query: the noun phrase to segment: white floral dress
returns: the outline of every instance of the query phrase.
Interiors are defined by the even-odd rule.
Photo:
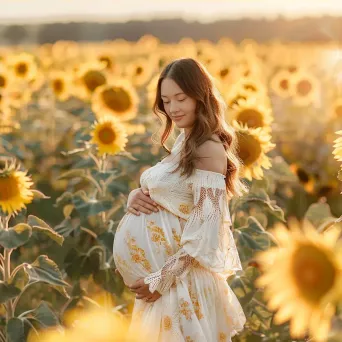
[[[179,172],[172,174],[167,171],[174,170],[185,136],[183,131],[177,138],[170,157],[174,156],[173,161],[168,162],[162,161],[142,173],[140,180],[142,188],[149,189],[150,197],[159,205],[159,212],[147,215],[143,213],[138,216],[128,212],[119,223],[115,236],[113,249],[114,261],[126,284],[131,284],[142,277],[152,293],[156,290],[163,295],[154,303],[147,303],[143,300],[135,300],[130,330],[135,331],[142,325],[145,331],[141,341],[158,342],[228,342],[237,333],[242,330],[246,320],[244,313],[238,300],[226,281],[227,277],[241,269],[241,264],[230,227],[231,223],[224,174],[198,169],[188,179]]]

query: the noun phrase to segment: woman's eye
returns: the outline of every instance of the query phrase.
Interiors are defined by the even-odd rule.
[[[164,104],[168,104],[170,102],[163,101]]]
[[[186,98],[182,99],[180,99],[179,102],[182,102],[186,100]]]

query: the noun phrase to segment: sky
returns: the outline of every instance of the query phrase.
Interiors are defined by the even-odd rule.
[[[201,0],[98,0],[0,0],[0,23],[33,23],[80,21],[89,21],[98,22],[113,21],[122,22],[132,19],[148,20],[155,19],[182,18],[190,21],[195,20],[206,22],[222,19],[249,17],[260,18],[274,18],[280,15],[292,18],[304,16],[342,15],[342,0]]]

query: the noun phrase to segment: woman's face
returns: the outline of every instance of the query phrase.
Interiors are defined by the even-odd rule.
[[[179,128],[183,128],[187,131],[192,127],[195,121],[196,115],[195,111],[196,109],[196,100],[186,95],[174,80],[165,77],[161,84],[161,96],[164,106],[165,110],[167,114],[174,122]]]

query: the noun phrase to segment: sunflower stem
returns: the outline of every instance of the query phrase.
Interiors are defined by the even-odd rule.
[[[14,278],[16,274],[20,269],[24,267],[24,264],[20,264],[22,265],[17,266],[13,271],[11,275],[11,278]]]
[[[24,288],[23,288],[21,292],[16,298],[14,301],[13,306],[13,313],[15,312],[17,305],[23,294],[27,289],[29,287],[34,284],[38,283],[38,281],[32,281],[34,282],[30,282],[26,284]]]
[[[90,151],[88,153],[90,158],[91,157],[94,161],[98,169],[100,170],[101,166],[99,161],[94,154]]]
[[[7,283],[9,281],[11,273],[11,257],[12,249],[9,249],[5,248],[4,251],[4,282]],[[13,304],[12,300],[9,300],[5,303],[7,311],[6,314],[6,319],[7,323],[12,317],[13,319]]]

